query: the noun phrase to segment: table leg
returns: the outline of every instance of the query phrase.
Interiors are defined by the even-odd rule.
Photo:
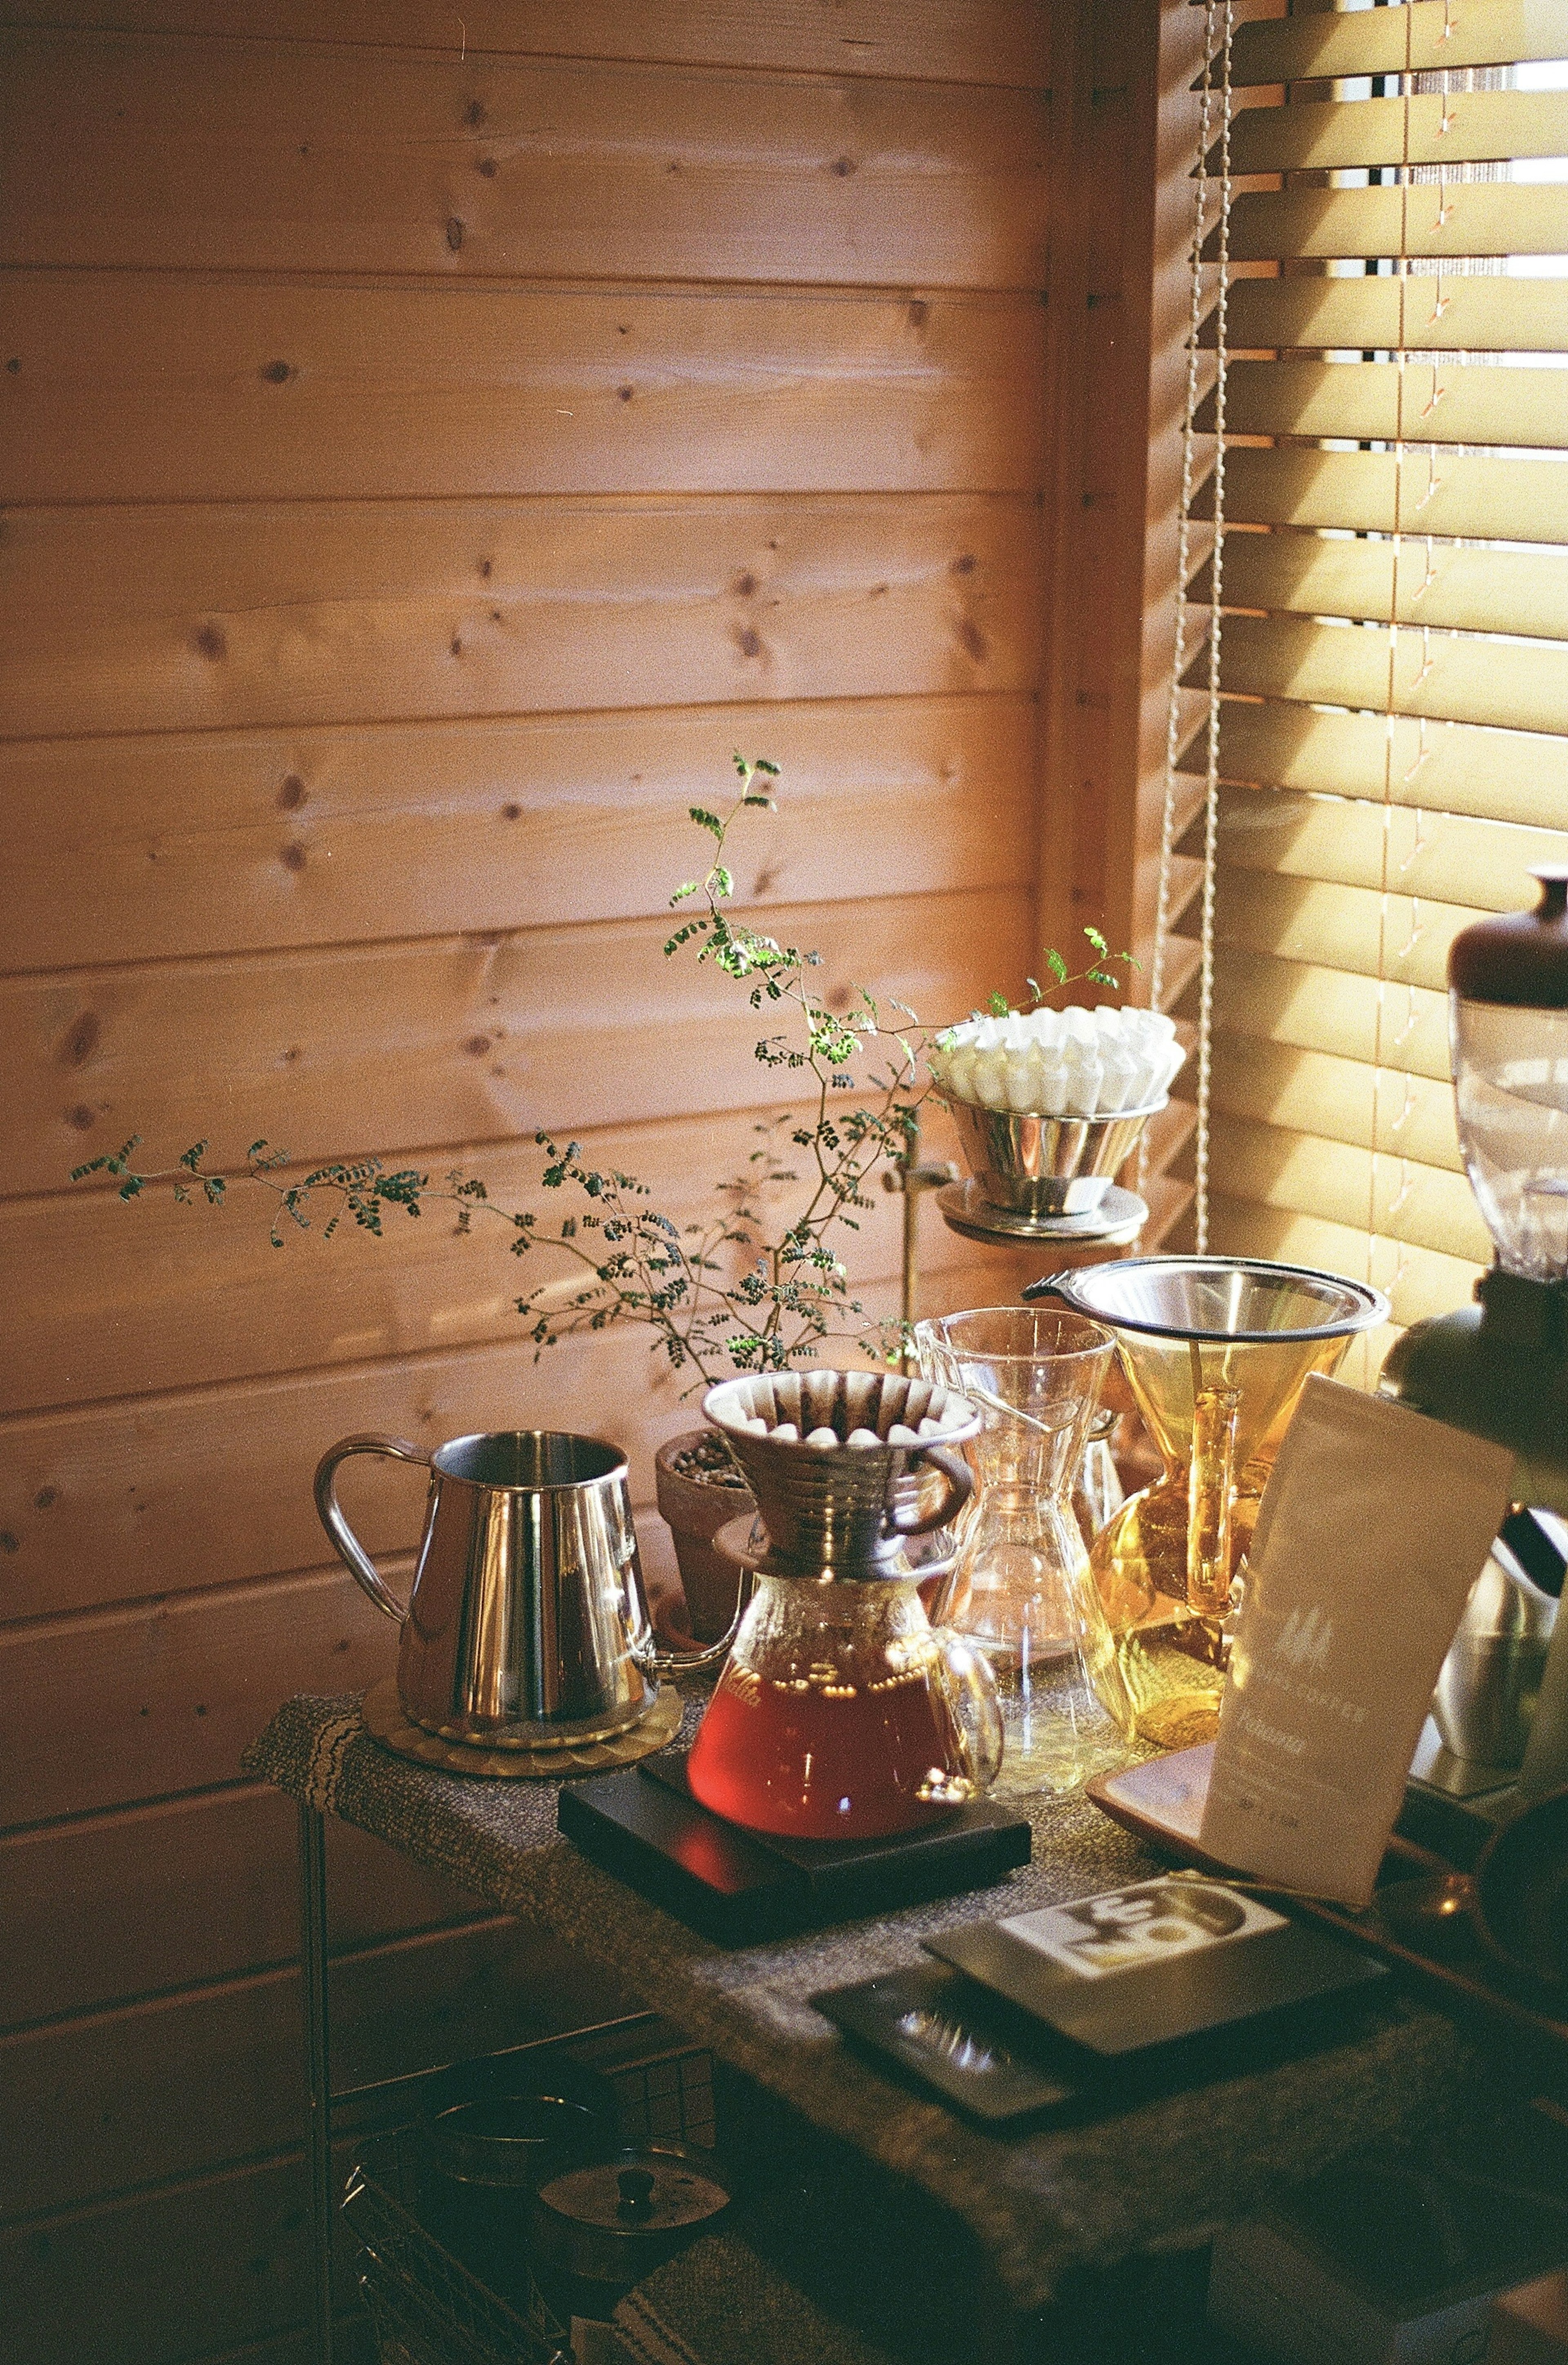
[[[318,2365],[332,2365],[332,2248],[334,2214],[332,2183],[329,2031],[327,1900],[324,1817],[303,1803],[299,1809],[299,1853],[301,1933],[301,1973],[308,2100],[307,2152],[309,2171],[313,2310]]]

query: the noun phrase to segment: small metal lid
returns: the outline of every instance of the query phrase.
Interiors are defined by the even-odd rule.
[[[627,2148],[608,2163],[573,2169],[542,2187],[535,2199],[534,2230],[538,2251],[545,2263],[589,2281],[628,2284],[647,2273],[729,2206],[730,2196],[694,2151],[674,2145]]]

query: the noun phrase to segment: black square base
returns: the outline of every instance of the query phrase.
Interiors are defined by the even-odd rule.
[[[586,1855],[704,1934],[726,1945],[748,1944],[992,1884],[1030,1859],[1032,1836],[1028,1821],[983,1803],[955,1810],[939,1822],[915,1832],[861,1841],[798,1841],[744,1832],[695,1801],[685,1786],[685,1753],[669,1752],[637,1767],[562,1787],[557,1826]]]

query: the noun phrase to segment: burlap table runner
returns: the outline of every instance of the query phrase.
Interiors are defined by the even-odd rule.
[[[789,1939],[731,1951],[715,1946],[589,1862],[555,1833],[556,1785],[477,1780],[414,1766],[382,1751],[362,1729],[356,1698],[298,1697],[286,1703],[244,1758],[246,1771],[385,1840],[433,1870],[579,1948],[713,2051],[868,2157],[922,2187],[971,2226],[1020,2308],[1045,2305],[1071,2265],[1104,2265],[1134,2252],[1199,2240],[1217,2224],[1249,2213],[1281,2182],[1311,2175],[1350,2148],[1441,2117],[1480,2073],[1449,2020],[1393,1998],[1371,2032],[1301,2060],[1075,2127],[1006,2139],[987,2135],[885,2077],[856,2055],[806,2001],[813,1991],[922,1961],[921,1936],[961,1922],[1014,1912],[1112,1888],[1156,1868],[1138,1845],[1081,1798],[1035,1809],[1035,1861],[1000,1887]]]

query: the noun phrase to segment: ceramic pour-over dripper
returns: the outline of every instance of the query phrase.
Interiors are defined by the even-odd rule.
[[[968,1499],[973,1484],[968,1467],[955,1451],[975,1434],[980,1421],[975,1407],[949,1388],[890,1373],[820,1370],[734,1380],[712,1389],[703,1401],[704,1414],[722,1432],[752,1490],[769,1544],[764,1569],[853,1580],[909,1573],[902,1559],[902,1541],[942,1527]]]
[[[1388,1318],[1388,1302],[1376,1289],[1316,1270],[1219,1257],[1156,1257],[1085,1267],[1030,1284],[1026,1297],[1055,1296],[1113,1329],[1136,1404],[1165,1463],[1161,1478],[1127,1501],[1094,1540],[1090,1559],[1112,1643],[1094,1676],[1101,1698],[1128,1735],[1172,1748],[1213,1738],[1249,1541],[1273,1456],[1309,1373],[1335,1372],[1355,1335]]]

